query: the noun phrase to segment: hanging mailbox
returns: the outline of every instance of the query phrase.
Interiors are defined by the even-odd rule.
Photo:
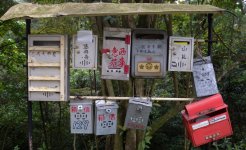
[[[213,64],[211,63],[211,59],[208,55],[208,57],[204,57],[201,59],[194,59],[193,70],[193,75],[196,92],[197,97],[207,96],[212,95],[218,93],[217,83],[215,77],[215,73],[213,68]]]
[[[164,77],[167,69],[166,70],[167,63],[166,65],[167,59],[167,35],[165,31],[152,29],[137,29],[133,31],[132,42],[132,51],[131,72],[133,77],[150,78],[157,78]]]
[[[227,107],[227,106],[223,101],[222,97],[219,93],[215,95],[211,96],[202,100],[186,105],[185,110],[181,111],[184,124],[187,131],[189,140],[190,140],[195,147],[211,142],[215,141],[228,136],[232,135],[233,132],[232,129],[228,112]]]
[[[130,54],[131,34],[131,30],[129,29],[115,28],[104,28],[103,47],[102,51],[101,49],[102,55],[102,74],[101,78],[103,79],[124,80],[129,80],[129,76]]]
[[[61,35],[28,35],[28,71],[29,101],[63,101],[67,100],[68,92],[68,61],[68,51],[67,36]]]
[[[98,40],[96,35],[93,35],[91,40],[85,40],[79,41],[79,40],[76,34],[75,36],[74,34],[73,39],[73,68],[78,69],[91,69],[96,70],[97,68],[97,40]]]
[[[92,101],[90,100],[81,100],[79,101],[71,101],[70,104],[70,113],[71,129],[71,133],[91,134],[93,133],[93,112]]]
[[[177,71],[192,72],[193,64],[193,54],[194,48],[193,50],[194,44],[194,38],[192,37],[178,37],[170,36],[169,43],[169,59],[168,70],[171,71]]]
[[[151,112],[152,102],[151,103],[150,99],[145,99],[134,97],[136,98],[131,98],[129,101],[127,112],[125,120],[125,127],[129,128],[145,130],[147,126],[148,121],[150,112]]]
[[[109,101],[105,102],[104,100],[98,100],[94,103],[96,103],[95,116],[95,134],[98,135],[103,135],[116,134],[117,124],[117,114],[118,106],[115,102]]]

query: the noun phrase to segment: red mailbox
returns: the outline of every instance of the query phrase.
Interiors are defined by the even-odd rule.
[[[203,99],[199,101],[186,105],[184,110],[181,112],[182,114],[183,121],[188,134],[187,135],[189,139],[192,143],[194,147],[195,147],[214,141],[218,140],[231,135],[233,133],[229,116],[227,108],[227,106],[223,101],[221,94],[217,94]]]

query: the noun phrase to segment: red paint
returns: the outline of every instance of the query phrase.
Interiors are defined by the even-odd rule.
[[[84,106],[83,111],[86,113],[90,112],[90,107],[85,107]]]
[[[126,35],[125,38],[125,44],[128,44],[129,46],[131,39],[130,35]]]
[[[126,52],[125,48],[121,48],[119,51],[119,55],[126,55],[126,54],[127,50]]]
[[[102,54],[107,53],[111,52],[110,51],[110,49],[102,49],[101,52]]]
[[[127,125],[127,127],[137,129],[144,129],[145,128],[144,125],[136,123],[130,122],[128,122]]]
[[[103,115],[98,115],[98,121],[104,121],[105,120],[105,116]]]
[[[124,74],[128,74],[129,72],[129,65],[125,65],[124,68]]]
[[[203,99],[199,101],[186,105],[184,110],[180,113],[182,113],[183,122],[187,131],[188,135],[189,140],[190,139],[192,143],[195,147],[211,142],[218,140],[231,135],[233,133],[229,116],[227,108],[227,106],[223,101],[221,94],[217,94]]]
[[[72,106],[71,109],[72,114],[73,113],[77,112],[77,106]]]
[[[114,114],[110,114],[109,116],[109,120],[116,120],[116,115]]]
[[[125,60],[123,56],[119,59],[118,63],[118,67],[123,68],[121,67],[125,66],[126,62],[125,64]]]

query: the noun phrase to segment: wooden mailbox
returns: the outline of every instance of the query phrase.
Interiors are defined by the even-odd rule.
[[[68,93],[68,52],[67,36],[61,35],[28,35],[28,71],[29,101],[66,101],[69,94]]]

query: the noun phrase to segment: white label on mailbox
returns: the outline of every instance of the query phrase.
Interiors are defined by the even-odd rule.
[[[216,117],[210,120],[209,121],[210,124],[213,124],[221,121],[226,120],[226,115],[222,115],[217,117]]]
[[[209,124],[208,120],[201,122],[197,124],[192,125],[192,129],[195,130],[209,125]]]

